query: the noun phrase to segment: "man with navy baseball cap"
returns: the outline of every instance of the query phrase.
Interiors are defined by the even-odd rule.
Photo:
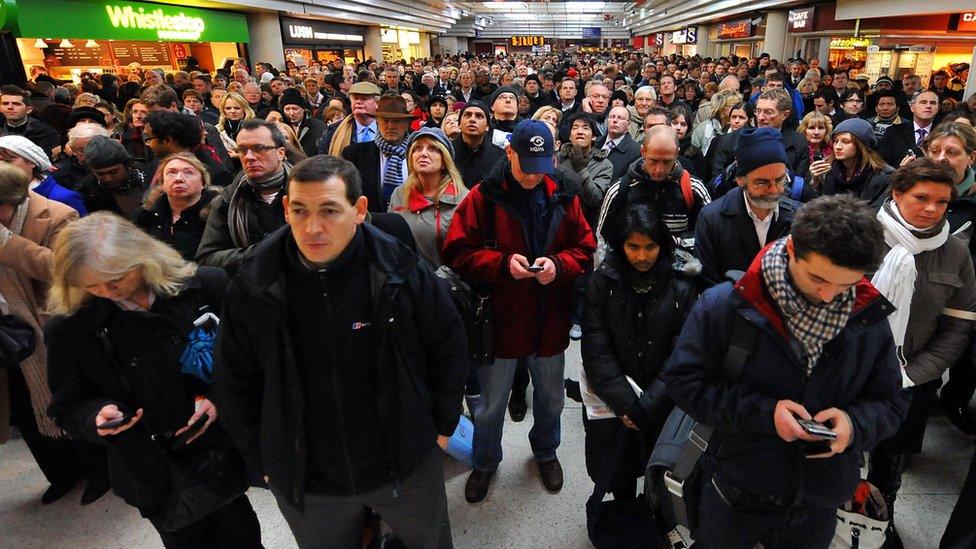
[[[544,487],[552,493],[561,490],[564,475],[556,455],[560,440],[560,419],[563,406],[564,352],[569,343],[571,282],[590,268],[596,243],[582,210],[577,185],[568,185],[555,169],[553,132],[545,122],[527,119],[517,124],[505,149],[505,158],[500,159],[457,207],[442,249],[443,262],[472,284],[490,288],[493,302],[492,363],[469,365],[476,369],[483,396],[474,414],[473,470],[465,486],[465,499],[472,504],[484,499],[502,457],[501,439],[508,400],[518,360],[527,361],[534,387],[533,426],[528,436]]]

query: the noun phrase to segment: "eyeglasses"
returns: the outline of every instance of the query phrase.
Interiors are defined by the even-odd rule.
[[[748,183],[754,190],[769,190],[774,186],[778,189],[784,189],[790,181],[789,175],[785,173],[785,175],[773,181],[763,180]]]
[[[278,147],[274,145],[258,144],[252,145],[238,145],[237,149],[240,155],[246,155],[247,153],[252,151],[256,154],[260,154],[273,149],[277,149]]]
[[[144,134],[143,133],[142,138],[143,142],[148,144],[149,143],[154,140],[159,139],[155,136],[152,136]]]

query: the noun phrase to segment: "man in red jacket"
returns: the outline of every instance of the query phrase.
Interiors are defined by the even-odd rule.
[[[475,416],[474,468],[464,488],[467,501],[473,503],[483,500],[502,457],[501,438],[507,402],[518,360],[527,359],[534,385],[533,411],[534,423],[529,436],[543,484],[551,493],[560,491],[564,477],[556,453],[560,440],[560,419],[563,406],[564,352],[569,343],[571,282],[590,267],[596,242],[582,212],[578,187],[560,179],[554,168],[554,142],[551,130],[542,121],[528,120],[517,123],[506,149],[506,158],[499,161],[458,207],[441,252],[445,263],[470,282],[490,288],[493,298],[493,342],[494,362],[477,370],[483,396]],[[488,215],[494,217],[494,235],[486,233]]]

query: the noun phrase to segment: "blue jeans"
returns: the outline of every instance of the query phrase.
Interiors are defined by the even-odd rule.
[[[518,359],[496,359],[492,364],[478,369],[478,376],[481,386],[482,398],[474,419],[473,463],[476,470],[488,472],[496,470],[503,457],[501,441],[507,407]],[[542,462],[554,459],[560,442],[560,423],[564,400],[564,353],[548,357],[531,356],[527,358],[533,384],[533,426],[528,435],[536,460]]]

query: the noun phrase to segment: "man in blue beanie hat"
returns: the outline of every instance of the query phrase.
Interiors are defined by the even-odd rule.
[[[725,280],[729,271],[745,271],[758,252],[768,243],[787,235],[799,203],[786,197],[791,180],[787,167],[788,161],[781,132],[769,127],[742,129],[735,147],[737,187],[703,209],[696,225],[696,246],[702,265],[702,276],[710,285],[718,284]]]

